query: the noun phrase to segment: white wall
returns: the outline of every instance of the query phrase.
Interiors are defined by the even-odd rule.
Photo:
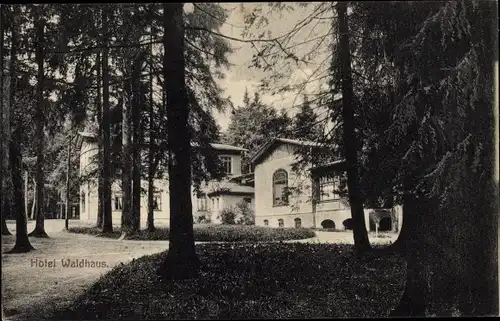
[[[255,166],[255,203],[256,225],[264,226],[264,220],[269,220],[269,226],[278,227],[278,219],[284,219],[284,227],[295,227],[295,218],[301,218],[302,227],[315,227],[320,228],[323,220],[329,219],[334,221],[336,229],[343,229],[343,221],[351,217],[350,209],[344,205],[338,200],[326,201],[317,203],[316,208],[316,213],[313,213],[312,198],[312,182],[309,172],[297,173],[292,172],[291,166],[295,161],[294,146],[286,144],[281,144],[264,159],[260,163]],[[301,195],[290,195],[288,206],[273,206],[273,192],[272,181],[273,173],[279,169],[285,169],[288,173],[288,187],[300,187],[301,191]],[[365,224],[369,229],[369,209],[365,209]]]
[[[312,213],[312,204],[309,200],[312,193],[311,182],[307,175],[299,175],[291,171],[291,166],[295,159],[292,146],[283,144],[278,147],[260,163],[256,165],[254,170],[255,178],[255,210],[257,223],[266,218],[275,217],[278,215],[282,216],[291,215],[299,213]],[[288,174],[288,187],[299,187],[303,190],[301,195],[290,195],[289,200],[290,206],[273,206],[273,186],[272,181],[274,172],[279,169],[284,169]]]
[[[284,227],[295,227],[294,218],[301,218],[303,227],[313,227],[312,188],[312,182],[308,171],[300,173],[293,172],[291,166],[296,161],[294,153],[294,146],[286,144],[282,144],[277,147],[267,156],[260,163],[255,166],[255,202],[256,224],[263,226],[265,220],[269,220],[269,226],[278,226],[278,219],[284,219]],[[272,181],[274,172],[279,169],[283,169],[287,171],[288,175],[288,186],[291,188],[296,188],[300,191],[291,194],[289,197],[289,206],[273,206],[273,186]]]
[[[80,186],[80,194],[85,192],[85,211],[81,212],[80,216],[80,220],[96,223],[97,219],[98,198],[97,193],[97,184],[95,183],[85,183]],[[154,223],[160,225],[169,225],[170,208],[169,206],[170,200],[168,180],[162,180],[154,179],[155,189],[160,189],[161,201],[161,211],[154,211]],[[212,208],[212,202],[210,198],[207,199],[207,204],[208,210],[212,212],[212,221],[215,223],[219,222],[216,218],[225,206],[232,206],[242,200],[245,196],[222,195],[213,197],[215,208]],[[90,158],[98,153],[98,147],[97,143],[84,138],[80,153],[80,173],[84,175],[93,168],[90,165]],[[121,210],[115,210],[114,201],[116,196],[122,196],[121,189],[121,181],[118,180],[112,183],[112,192],[111,199],[113,224],[121,225]],[[219,156],[227,156],[231,157],[232,176],[236,176],[241,175],[241,154],[234,154],[221,152]],[[142,228],[146,227],[147,217],[147,193],[141,196],[141,218],[140,223]],[[197,204],[197,198],[193,187],[191,191],[191,196],[193,208],[193,214],[198,213]],[[142,181],[141,184],[143,188],[147,189],[147,181]],[[252,199],[252,204],[254,207],[254,199],[253,195],[249,195]],[[219,200],[219,205],[217,208],[217,197]],[[82,203],[79,208],[82,209]]]

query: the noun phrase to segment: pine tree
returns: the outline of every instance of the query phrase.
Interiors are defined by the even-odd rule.
[[[5,27],[4,6],[0,6],[0,69],[1,67],[0,74],[0,117],[0,209],[2,212],[2,235],[12,235],[8,229],[6,222],[7,213],[3,212],[6,207],[4,207],[4,203],[8,203],[9,202],[7,194],[4,190],[4,182],[5,178],[4,171],[4,142],[5,138],[4,133],[4,69],[4,39]]]
[[[103,89],[102,100],[103,98],[102,107],[102,166],[103,196],[103,219],[102,232],[104,233],[113,231],[111,204],[111,179],[110,148],[110,95],[109,91],[110,87],[109,83],[110,79],[108,55],[108,49],[105,47],[108,45],[110,36],[108,26],[109,10],[108,6],[104,5],[101,12],[102,20],[102,29],[101,34],[104,47],[102,51],[102,83]]]
[[[36,35],[36,48],[37,78],[37,100],[34,120],[36,123],[36,136],[37,140],[36,145],[36,185],[37,189],[36,194],[37,199],[36,216],[36,222],[35,229],[29,236],[42,237],[48,237],[44,227],[45,211],[45,175],[44,168],[45,128],[46,116],[45,114],[46,104],[44,92],[45,86],[44,54],[45,32],[45,21],[41,7],[36,7],[34,16]]]
[[[302,139],[303,140],[318,141],[323,135],[323,131],[317,115],[315,113],[306,95],[304,95],[302,104],[299,111],[296,115],[293,123],[293,127],[291,130],[292,134],[292,138]]]
[[[365,224],[362,195],[360,187],[357,148],[357,139],[355,131],[354,106],[356,102],[353,93],[351,62],[351,55],[349,45],[349,32],[347,18],[347,4],[344,2],[337,3],[338,20],[338,28],[340,35],[339,51],[340,72],[342,91],[342,112],[344,153],[347,164],[347,183],[349,202],[352,217],[354,224],[353,230],[355,246],[356,250],[361,253],[368,251],[371,247],[369,241]]]
[[[288,118],[287,114],[283,112],[279,113],[273,108],[268,106],[262,102],[259,93],[255,92],[252,100],[246,89],[243,100],[243,105],[236,109],[231,116],[230,122],[224,138],[226,143],[242,147],[250,150],[243,157],[244,162],[264,144],[272,137],[285,137],[289,136],[291,122]]]
[[[406,235],[405,249],[407,264],[406,286],[400,303],[391,314],[402,316],[498,315],[498,262],[496,249],[498,233],[495,203],[495,184],[492,179],[493,131],[492,94],[493,78],[492,67],[497,29],[488,22],[496,19],[496,11],[489,2],[454,2],[386,4],[380,6],[361,2],[353,6],[352,18],[365,33],[364,41],[352,44],[358,48],[359,70],[373,82],[362,85],[360,79],[358,90],[366,94],[364,104],[386,104],[385,110],[364,108],[364,118],[376,119],[384,118],[384,112],[389,112],[391,121],[385,128],[385,135],[377,134],[372,125],[373,137],[367,137],[371,144],[378,144],[377,157],[389,160],[387,173],[395,173],[393,185],[404,206],[403,230]],[[374,91],[384,92],[380,95],[373,95]],[[384,148],[384,140],[391,148]]]
[[[178,279],[191,278],[197,275],[200,263],[195,251],[190,182],[191,184],[191,175],[190,134],[188,125],[189,111],[185,80],[184,37],[183,4],[163,4],[164,30],[164,46],[163,75],[166,100],[167,122],[169,154],[168,158],[169,164],[170,218],[169,248],[167,256],[160,266],[158,272],[162,277]]]
[[[9,13],[11,20],[11,38],[10,67],[9,74],[10,78],[9,107],[10,107],[9,120],[10,126],[13,130],[12,136],[9,142],[9,157],[11,173],[11,177],[13,186],[13,199],[12,208],[16,215],[16,242],[14,248],[7,253],[23,253],[28,252],[34,249],[28,238],[26,213],[24,211],[23,199],[24,199],[21,174],[22,170],[22,158],[21,149],[22,133],[20,109],[22,105],[16,102],[16,96],[18,88],[16,71],[17,67],[18,31],[18,15],[19,13],[17,8],[13,6]]]

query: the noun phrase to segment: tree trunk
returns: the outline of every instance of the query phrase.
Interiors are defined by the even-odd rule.
[[[151,232],[155,230],[154,221],[154,177],[151,171],[149,169],[148,176],[148,203],[147,226],[147,230]],[[150,160],[148,165],[152,166],[152,162]]]
[[[426,310],[427,291],[426,286],[427,278],[429,273],[426,266],[421,259],[423,255],[422,250],[424,247],[418,245],[426,242],[423,232],[426,228],[425,220],[422,214],[424,210],[429,210],[429,207],[425,208],[422,203],[426,201],[422,199],[418,200],[413,196],[408,195],[404,197],[405,215],[403,223],[407,230],[409,236],[404,243],[407,263],[407,276],[405,289],[399,304],[392,312],[390,316],[405,316],[420,317],[425,316]]]
[[[340,71],[342,82],[342,102],[343,108],[342,112],[343,118],[343,140],[345,157],[347,164],[347,183],[351,213],[353,221],[353,231],[355,247],[358,253],[369,251],[371,248],[365,223],[363,205],[358,175],[357,144],[355,129],[354,109],[353,88],[351,70],[351,61],[349,45],[349,40],[347,14],[347,2],[337,2],[338,20],[338,28],[340,35]]]
[[[71,131],[70,133],[67,152],[67,161],[66,182],[66,195],[65,199],[66,203],[65,214],[65,229],[68,230],[69,226],[69,219],[70,203],[71,205],[70,198],[70,184],[71,156],[71,148],[72,138]]]
[[[45,106],[44,91],[44,51],[43,47],[45,22],[41,17],[40,11],[37,15],[36,24],[36,37],[37,35],[36,52],[35,56],[38,68],[37,81],[37,99],[35,115],[36,131],[36,158],[36,171],[35,175],[37,183],[37,197],[36,220],[35,230],[28,235],[38,237],[48,237],[48,236],[44,228],[45,208],[44,189],[45,178],[44,167],[44,134],[45,123],[44,110]]]
[[[102,119],[102,148],[103,152],[102,163],[103,198],[103,219],[102,232],[104,233],[113,231],[112,219],[111,200],[111,187],[110,154],[110,126],[109,103],[109,76],[108,53],[108,49],[103,47],[102,56],[102,74],[103,88]],[[102,13],[102,25],[104,42],[104,46],[107,46],[109,37],[108,32],[108,9],[105,4]]]
[[[34,219],[35,219],[36,215],[36,209],[37,203],[36,205],[37,200],[36,193],[37,188],[36,187],[36,181],[37,180],[33,179],[33,196],[31,212],[31,218]]]
[[[131,144],[131,120],[130,92],[128,88],[124,90],[124,94],[122,108],[122,161],[123,165],[122,170],[122,198],[123,196],[122,207],[121,226],[123,231],[132,232],[132,202],[131,195],[132,190],[131,179],[132,173]]]
[[[29,190],[28,186],[29,184],[29,175],[28,171],[25,171],[24,180],[24,199],[25,213],[29,216],[29,200],[28,196]],[[27,218],[31,219],[31,217],[29,217]]]
[[[58,193],[59,205],[59,212],[57,216],[58,219],[62,219],[64,217],[63,215],[64,211],[64,208],[63,193],[61,189]]]
[[[133,140],[132,153],[132,164],[133,162],[132,178],[133,182],[132,187],[132,228],[134,232],[138,232],[140,228],[141,188],[141,147],[142,141],[141,118],[142,94],[143,94],[140,79],[141,68],[145,51],[142,51],[134,61],[132,75],[132,136]]]
[[[153,73],[152,75],[153,67],[152,69],[153,63],[152,59],[153,51],[152,43],[150,46],[150,63],[149,96],[149,140],[148,163],[148,199],[147,230],[151,232],[155,230],[154,221],[154,176],[155,170],[153,166],[154,162],[154,156],[155,152],[154,145],[155,141],[154,116],[153,91]],[[151,32],[151,41],[152,39],[152,30]]]
[[[130,79],[123,82],[124,87],[122,101],[122,201],[122,206],[121,227],[123,232],[129,233],[133,232],[132,194],[132,167],[133,163],[131,147],[132,143],[132,99],[133,79]],[[125,54],[123,66],[123,77],[125,78],[130,77],[129,58]],[[123,16],[124,23],[126,24],[128,20],[128,15],[124,11]]]
[[[2,212],[1,219],[2,217],[2,235],[11,235],[11,234],[7,227],[6,221],[7,213],[3,210],[7,208],[3,206],[5,202],[5,205],[8,201],[6,189],[4,187],[4,180],[6,180],[4,170],[4,140],[6,135],[4,135],[4,67],[4,23],[4,19],[3,6],[0,6],[0,74],[0,141],[0,209]]]
[[[183,279],[197,276],[200,263],[195,250],[191,196],[191,170],[190,147],[190,134],[188,126],[189,111],[187,101],[185,78],[183,4],[169,3],[164,3],[163,7],[164,23],[164,37],[163,41],[164,47],[163,73],[166,96],[167,122],[169,153],[169,165],[170,219],[169,250],[165,259],[161,264],[158,272],[163,278]]]
[[[14,190],[13,191],[14,196],[13,209],[17,216],[16,221],[16,242],[14,248],[7,253],[23,253],[28,252],[34,249],[29,240],[27,230],[27,220],[25,212],[24,213],[22,178],[21,172],[22,164],[22,157],[19,149],[19,145],[14,142],[20,142],[21,134],[22,130],[17,125],[14,134],[15,140],[10,141],[10,150],[11,172]]]
[[[493,169],[494,182],[493,187],[495,191],[494,194],[494,208],[496,213],[497,237],[497,262],[496,281],[498,289],[496,298],[498,302],[496,308],[498,315],[500,303],[500,266],[498,263],[498,258],[500,258],[500,246],[498,246],[498,233],[500,233],[500,172],[498,164],[500,163],[500,140],[499,135],[500,131],[499,118],[499,94],[500,96],[499,87],[499,50],[498,31],[499,25],[497,19],[492,19],[492,26],[495,31],[493,34],[493,80],[494,87],[493,90],[493,117],[494,121],[493,132],[494,132],[493,139],[494,137],[493,145],[496,146],[492,163]],[[494,13],[498,18],[498,7],[495,5]]]
[[[98,142],[98,162],[99,166],[98,171],[98,199],[97,220],[96,225],[98,228],[102,228],[103,220],[103,181],[103,142],[102,137],[99,137]],[[97,115],[98,129],[99,133],[102,133],[102,106],[101,99],[101,80],[102,76],[101,71],[101,56],[99,52],[96,57],[97,73],[97,88],[96,107]]]
[[[17,27],[16,23],[18,10],[14,7],[13,18],[11,51],[10,74],[10,84],[9,103],[10,109],[9,118],[10,128],[14,128],[13,137],[9,141],[9,157],[12,181],[13,189],[13,197],[12,208],[14,213],[16,213],[16,242],[13,249],[6,253],[23,253],[28,252],[34,249],[31,244],[28,237],[26,216],[24,212],[23,200],[22,173],[21,175],[22,165],[22,157],[19,144],[22,140],[22,128],[19,119],[19,113],[16,113],[15,103],[14,105],[16,90],[16,79],[15,75],[17,51]]]

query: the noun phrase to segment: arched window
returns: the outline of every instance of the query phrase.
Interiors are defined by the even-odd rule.
[[[295,228],[301,228],[301,219],[299,218],[295,218],[294,220],[295,224]]]
[[[284,227],[284,220],[282,219],[278,219],[278,226],[280,227]]]
[[[280,170],[275,171],[273,175],[273,206],[280,206],[288,204],[288,175],[286,171],[282,169],[278,169]]]
[[[266,220],[264,220],[264,226],[269,226],[269,222],[266,218]]]

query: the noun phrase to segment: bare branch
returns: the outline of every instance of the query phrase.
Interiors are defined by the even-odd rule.
[[[160,44],[164,41],[160,40],[156,40],[154,41],[150,41],[141,43],[133,44],[124,44],[105,46],[94,46],[83,48],[66,51],[57,51],[49,52],[47,53],[60,54],[70,54],[79,53],[87,51],[92,51],[98,49],[104,49],[125,48],[137,48],[153,44]]]

